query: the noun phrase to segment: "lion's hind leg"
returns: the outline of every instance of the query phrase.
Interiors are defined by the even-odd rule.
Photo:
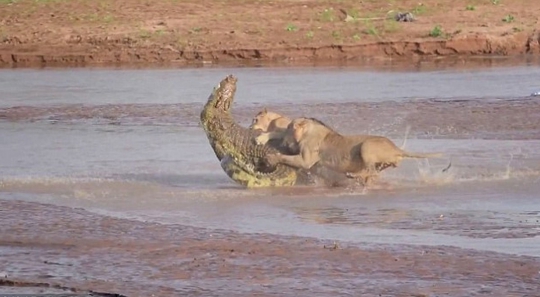
[[[376,163],[375,168],[378,173],[388,168],[393,167],[391,168],[396,168],[397,166],[398,165],[394,162],[383,162],[381,163]]]
[[[376,181],[378,177],[378,173],[374,166],[368,166],[368,168],[365,168],[358,172],[346,172],[346,177],[354,179],[358,182],[362,184],[363,186],[367,187],[371,185]]]

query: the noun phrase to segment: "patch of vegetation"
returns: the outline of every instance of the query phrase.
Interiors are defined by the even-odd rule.
[[[202,31],[202,28],[200,27],[195,27],[191,29],[190,32],[191,33],[198,33]]]
[[[156,36],[163,36],[165,34],[165,30],[161,29],[156,30],[154,33]]]
[[[81,21],[97,23],[102,23],[109,24],[115,21],[114,15],[107,13],[105,14],[94,13],[90,14],[72,14],[68,15],[69,20],[76,22],[77,21]]]
[[[140,30],[139,35],[140,38],[144,39],[148,39],[152,37],[152,32],[151,32],[147,30]]]
[[[336,19],[334,10],[332,9],[334,8],[328,8],[330,9],[326,9],[321,13],[320,14],[320,20],[324,22],[332,22]]]
[[[429,33],[429,36],[432,37],[442,37],[444,34],[442,27],[440,25],[436,25]]]
[[[298,30],[297,26],[293,24],[288,24],[286,28],[284,29],[289,32],[293,32]]]
[[[110,14],[108,14],[103,17],[103,21],[106,23],[112,23],[114,20],[114,16]]]
[[[347,14],[356,19],[358,19],[360,16],[359,11],[356,9],[351,9],[347,11]]]
[[[18,2],[18,0],[0,0],[0,5],[8,5]]]
[[[379,34],[379,32],[373,23],[369,20],[365,20],[364,23],[366,27],[365,31],[364,32],[369,35],[376,36],[380,35]]]
[[[466,8],[466,10],[471,11],[473,11],[477,8],[473,5],[467,5]]]
[[[398,31],[400,27],[400,23],[393,20],[388,20],[384,22],[384,31],[390,33],[396,32]]]
[[[56,4],[64,2],[69,2],[66,0],[33,0],[34,3],[43,5]]]
[[[148,39],[160,37],[166,34],[167,33],[165,30],[161,29],[154,31],[144,29],[140,29],[139,32],[138,36],[142,39]]]
[[[314,35],[314,32],[312,31],[308,31],[306,34],[306,38],[311,39],[313,39]]]
[[[337,40],[341,40],[341,34],[337,31],[332,31],[332,33],[331,33],[333,38]]]
[[[500,4],[500,0],[491,0],[491,2],[493,5],[497,5]]]
[[[377,29],[373,26],[366,28],[366,32],[368,35],[377,36],[379,35],[379,33]]]
[[[427,7],[422,3],[421,3],[416,6],[416,7],[412,9],[412,13],[415,15],[419,15],[424,14],[427,12]]]
[[[514,21],[515,20],[514,16],[513,16],[509,14],[510,15],[506,15],[502,20],[503,22],[510,23]]]
[[[346,14],[345,22],[354,22],[358,21],[358,20],[360,16],[358,10],[354,9],[351,9],[346,11],[345,10]]]
[[[524,28],[514,27],[512,28],[513,32],[521,32],[525,29],[522,29]]]
[[[360,35],[357,33],[356,33],[352,36],[353,40],[358,41],[361,39]]]

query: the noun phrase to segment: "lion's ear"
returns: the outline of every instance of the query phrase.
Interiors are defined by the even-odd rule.
[[[303,129],[306,125],[307,124],[303,121],[299,121],[298,123],[298,121],[293,123],[293,129],[296,130]]]
[[[263,110],[263,114],[267,114],[268,112],[266,106]]]
[[[297,124],[299,128],[302,128],[307,126],[308,122],[304,120],[302,121],[301,121],[298,123]]]

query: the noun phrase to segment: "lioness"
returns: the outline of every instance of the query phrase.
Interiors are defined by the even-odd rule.
[[[397,167],[403,158],[418,158],[441,157],[441,153],[423,154],[407,152],[399,148],[389,139],[383,136],[367,135],[342,135],[317,119],[301,117],[291,121],[286,131],[292,135],[299,147],[299,154],[293,155],[272,154],[267,157],[270,164],[282,163],[308,170],[317,163],[339,172],[345,173],[348,177],[357,179],[368,187],[381,171],[389,167]]]
[[[291,119],[278,113],[269,111],[265,108],[255,115],[249,128],[255,130],[262,130],[262,133],[256,139],[261,139],[265,144],[269,141],[273,139],[279,140],[280,145],[287,149],[292,154],[298,154],[299,152],[297,143],[292,137],[287,134],[287,128],[291,121]],[[259,145],[259,140],[255,142]]]
[[[268,111],[265,107],[262,111],[258,112],[252,120],[252,122],[249,128],[255,130],[259,129],[265,132],[281,131],[285,131],[291,121],[289,118],[274,112]]]

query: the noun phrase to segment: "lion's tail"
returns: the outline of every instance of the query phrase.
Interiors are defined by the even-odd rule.
[[[402,156],[402,157],[407,158],[435,158],[444,156],[444,154],[442,153],[415,153],[403,151]]]
[[[406,129],[402,145],[400,147],[401,151],[402,150],[404,149],[407,142],[407,139],[410,132],[411,127],[409,124],[406,128]]]

